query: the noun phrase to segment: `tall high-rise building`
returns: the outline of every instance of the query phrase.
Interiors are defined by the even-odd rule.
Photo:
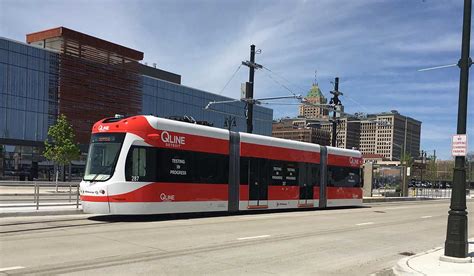
[[[421,122],[412,118],[400,114],[396,111],[375,114],[367,115],[367,120],[362,120],[360,128],[360,151],[365,154],[379,154],[391,160],[400,160],[404,151],[412,157],[419,157],[421,132]]]
[[[330,141],[330,133],[324,130],[320,129],[312,128],[307,126],[308,122],[304,119],[303,120],[285,119],[273,123],[272,128],[272,136],[274,137],[292,140],[304,142],[313,143],[321,145],[329,145]]]
[[[327,104],[327,100],[324,96],[319,87],[315,81],[312,86],[305,98],[307,103],[301,104],[299,108],[299,116],[310,119],[328,119],[328,110],[319,105]]]
[[[360,141],[360,123],[357,119],[346,117],[338,118],[338,121],[336,129],[336,147],[342,148],[353,149],[358,149]],[[325,122],[321,124],[321,129],[326,131],[330,133],[330,137],[332,141],[332,122]]]

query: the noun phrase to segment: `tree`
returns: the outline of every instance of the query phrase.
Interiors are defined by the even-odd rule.
[[[72,127],[68,122],[66,116],[62,114],[60,114],[56,123],[49,128],[48,133],[48,137],[51,141],[45,140],[45,148],[44,155],[47,159],[56,163],[56,164],[64,166],[70,163],[71,161],[79,158],[80,152],[79,148],[75,140],[75,136],[74,131]],[[56,171],[56,184],[58,180],[58,171]],[[57,184],[56,189],[57,191]]]

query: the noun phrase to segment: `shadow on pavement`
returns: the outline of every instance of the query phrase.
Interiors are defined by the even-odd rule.
[[[321,209],[312,209],[308,208],[292,209],[268,210],[255,210],[241,211],[233,213],[225,212],[210,212],[190,213],[168,214],[142,215],[104,215],[92,216],[88,218],[89,220],[105,222],[146,222],[163,221],[185,219],[196,219],[216,217],[238,216],[247,215],[253,215],[266,214],[281,213],[304,212],[317,212],[327,210],[352,209],[371,208],[370,206],[352,206],[348,207],[347,206],[343,207],[333,207]]]

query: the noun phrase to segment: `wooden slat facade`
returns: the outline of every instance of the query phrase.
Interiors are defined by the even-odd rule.
[[[82,144],[89,143],[92,125],[100,119],[118,114],[137,114],[141,111],[142,101],[141,93],[142,87],[138,61],[143,60],[143,53],[117,44],[62,27],[56,28],[26,35],[28,43],[43,42],[44,46],[59,51],[58,105],[57,112],[66,116],[75,129],[77,141]]]
[[[66,114],[76,131],[77,140],[81,143],[89,143],[91,127],[99,119],[117,114],[138,114],[141,109],[141,79],[138,71],[139,67],[137,61],[118,56],[105,50],[97,49],[86,45],[82,45],[80,41],[64,37],[60,57],[59,100],[59,113]]]

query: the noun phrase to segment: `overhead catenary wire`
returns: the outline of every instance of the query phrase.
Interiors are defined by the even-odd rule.
[[[345,96],[343,97],[351,101],[360,107],[364,109],[365,109],[365,111],[369,112],[368,108],[367,108],[355,100],[353,98],[346,95],[342,95]]]
[[[221,95],[225,89],[229,84],[235,76],[240,69],[242,65],[241,63],[234,72],[230,78],[224,86],[220,91],[218,94]]]
[[[285,85],[280,82],[274,78],[269,74],[264,71],[262,72],[265,72],[266,76],[267,76],[276,83],[291,93],[292,95],[296,96],[298,95]],[[262,66],[265,70],[271,73],[274,73],[271,70],[264,66]]]
[[[245,116],[237,115],[238,114],[222,111],[217,110],[210,108],[203,108],[203,110],[218,113],[233,116],[239,118],[246,119],[246,117]],[[274,121],[272,120],[267,120],[258,118],[254,118],[254,120],[258,121],[269,122]]]
[[[297,88],[302,91],[306,90],[304,89],[298,85],[290,81],[281,75],[273,71],[267,67],[263,66],[262,65],[263,69],[264,69],[278,77],[285,81],[289,84],[296,87]]]

